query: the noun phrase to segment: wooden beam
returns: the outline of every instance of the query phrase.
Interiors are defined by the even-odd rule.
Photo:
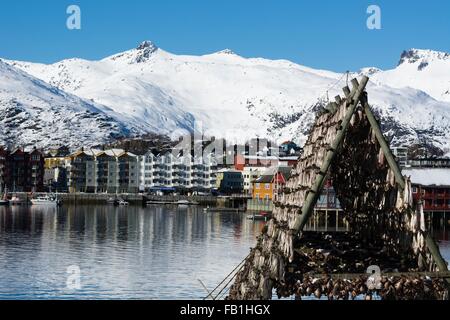
[[[364,106],[364,111],[368,119],[386,158],[388,162],[390,167],[393,171],[395,175],[396,182],[401,189],[404,190],[406,184],[405,179],[401,172],[401,170],[398,165],[384,137],[377,121],[374,116],[368,103],[367,96],[363,96],[361,101]],[[443,258],[437,245],[434,239],[427,233],[426,238],[426,245],[432,256],[440,271],[448,271],[448,267],[446,262]]]
[[[351,92],[348,86],[346,86],[342,89],[344,93],[347,98],[350,96]]]
[[[348,128],[357,106],[368,82],[369,78],[365,75],[358,87],[354,87],[355,93],[350,97],[352,102],[348,107],[347,112],[337,132],[335,140],[327,152],[320,170],[320,174],[317,175],[315,182],[311,189],[307,194],[306,199],[303,205],[301,214],[297,216],[293,229],[297,233],[301,232],[312,214],[313,210],[324,184],[326,175],[332,162],[337,154],[337,150],[345,138],[345,133]]]
[[[450,271],[446,271],[440,272],[399,272],[385,273],[381,273],[380,276],[385,277],[403,277],[401,276],[410,277],[425,277],[445,279],[450,279]],[[309,276],[313,278],[319,278],[317,279],[323,278],[327,276],[334,280],[334,279],[351,280],[366,276],[368,277],[372,275],[368,273],[353,273],[343,274],[345,273],[339,274],[310,274],[306,273],[304,276]]]
[[[443,272],[448,271],[448,267],[446,262],[443,258],[437,245],[435,241],[428,232],[425,238],[427,247],[429,250],[439,270],[439,271]]]

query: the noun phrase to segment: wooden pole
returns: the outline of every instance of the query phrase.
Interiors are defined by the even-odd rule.
[[[330,166],[336,155],[337,150],[343,141],[345,136],[345,133],[349,126],[352,117],[368,82],[369,78],[365,75],[358,87],[354,87],[355,91],[354,95],[349,97],[347,103],[350,103],[346,114],[337,132],[335,140],[326,155],[319,173],[313,186],[308,193],[300,215],[297,216],[293,229],[295,233],[301,232],[311,215],[324,184],[326,176]],[[358,81],[353,82],[354,86]]]
[[[396,161],[384,137],[376,119],[375,118],[368,103],[367,96],[362,96],[362,102],[364,106],[364,111],[368,119],[380,145],[387,160],[391,169],[392,169],[395,175],[396,182],[403,191],[404,191],[406,182]],[[426,238],[426,244],[432,256],[440,271],[448,271],[447,265],[441,254],[437,245],[433,238],[427,233]]]
[[[435,241],[428,232],[425,238],[427,247],[431,254],[432,254],[434,261],[438,267],[439,271],[444,272],[444,271],[448,271],[448,267],[446,262],[443,258],[437,245]]]

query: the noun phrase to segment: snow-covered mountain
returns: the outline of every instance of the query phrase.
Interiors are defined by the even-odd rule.
[[[115,115],[120,115],[120,120],[133,130],[150,131],[176,135],[186,130],[192,131],[194,123],[201,123],[206,134],[242,140],[257,136],[278,139],[293,139],[302,143],[316,111],[328,98],[340,93],[347,77],[333,72],[312,69],[284,60],[271,60],[259,58],[246,59],[228,50],[201,56],[177,55],[164,51],[147,40],[134,49],[97,61],[71,59],[48,65],[14,61],[8,63],[60,89],[87,100],[109,107]],[[370,74],[372,80],[368,87],[370,101],[383,121],[385,131],[393,140],[395,144],[409,143],[419,139],[426,139],[447,152],[450,151],[450,101],[445,94],[450,82],[450,61],[447,54],[430,51],[413,50],[402,54],[401,64],[394,70],[384,71],[374,68],[368,68],[352,75]]]
[[[117,115],[109,108],[86,101],[63,91],[31,76],[22,71],[7,64],[0,60],[0,144],[16,146],[29,146],[46,147],[58,144],[62,141],[72,146],[91,145],[100,142],[106,142],[117,137],[129,135],[133,132],[137,132],[121,121]]]
[[[424,91],[437,100],[450,102],[450,54],[448,53],[426,50],[412,49],[402,53],[399,64],[395,69],[386,71],[376,70],[372,73],[372,81],[390,86],[394,88],[398,88],[409,87]]]

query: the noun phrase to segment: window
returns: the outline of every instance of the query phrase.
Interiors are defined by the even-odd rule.
[[[256,183],[255,186],[256,189],[260,189],[260,183]]]
[[[256,199],[259,199],[260,197],[258,193],[256,193],[255,196]]]
[[[265,200],[270,200],[270,196],[268,195],[266,195],[265,198]]]
[[[265,186],[265,188],[266,190],[270,190],[271,185],[266,183]]]
[[[417,187],[412,187],[412,192],[415,194],[417,194]]]

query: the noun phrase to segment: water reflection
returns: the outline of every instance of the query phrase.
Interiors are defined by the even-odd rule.
[[[58,208],[18,207],[0,208],[0,298],[93,298],[97,299],[110,298],[152,299],[177,298],[202,298],[205,293],[196,279],[200,279],[212,288],[245,257],[263,227],[263,223],[249,221],[242,215],[227,213],[204,213],[202,208],[150,207],[145,209],[138,207],[77,206]],[[82,273],[82,290],[72,292],[66,288],[67,266],[79,265]]]
[[[200,279],[212,290],[249,252],[249,248],[255,245],[256,237],[262,230],[264,222],[246,220],[245,215],[229,213],[204,213],[201,207],[166,207],[154,206],[146,208],[133,207],[85,206],[70,206],[61,208],[37,207],[0,207],[0,299],[79,299],[196,299],[203,298],[206,294],[196,279]],[[82,289],[77,291],[67,289],[67,266],[80,266]],[[442,254],[449,262],[450,258],[449,230],[434,229],[433,233],[440,242]],[[345,231],[347,227],[339,217],[337,226],[334,218],[328,218],[327,228]],[[324,230],[324,221],[310,222],[308,229]]]

